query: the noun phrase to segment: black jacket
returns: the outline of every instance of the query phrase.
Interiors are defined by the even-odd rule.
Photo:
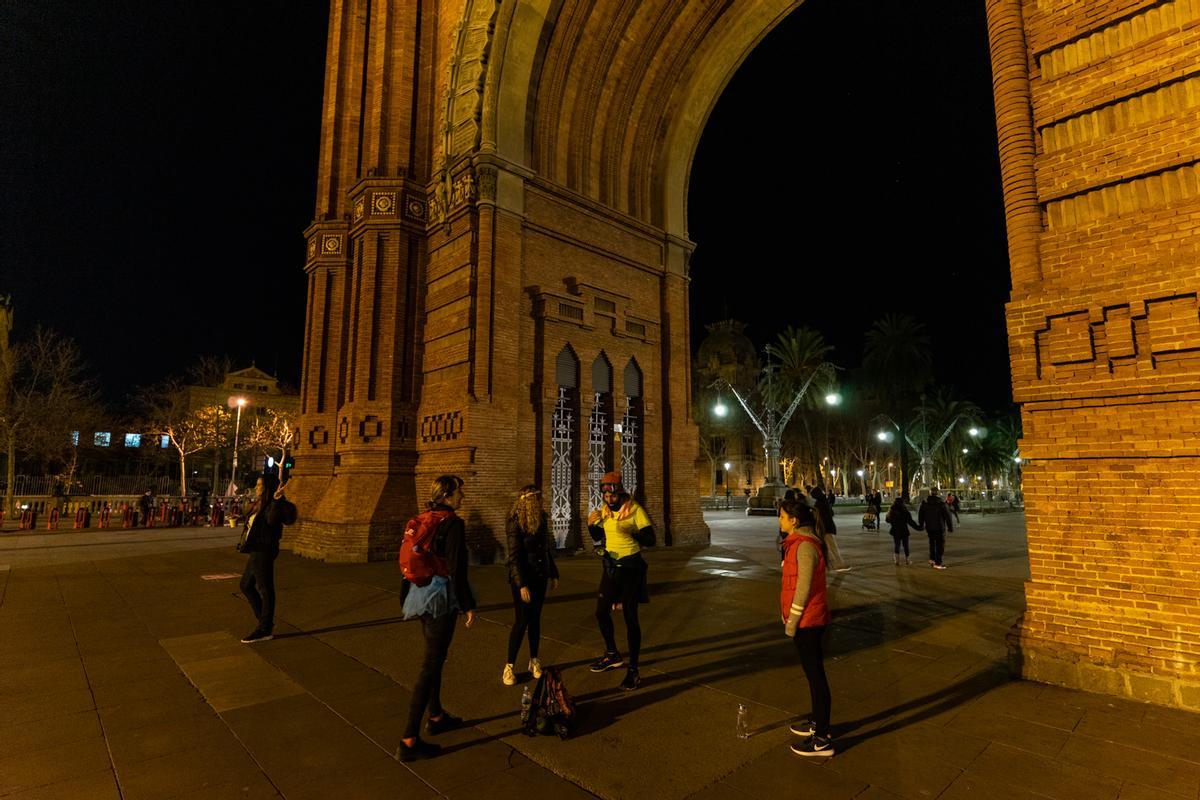
[[[270,498],[263,508],[251,507],[247,520],[252,520],[247,543],[246,552],[259,552],[278,551],[284,525],[289,525],[295,522],[297,514],[296,507],[284,498],[276,499]]]
[[[833,511],[829,498],[819,487],[814,487],[811,494],[815,502],[814,509],[818,518],[818,532],[822,534],[837,534]]]
[[[918,521],[928,533],[937,534],[954,531],[950,513],[944,501],[936,495],[929,495],[921,504],[918,511]]]
[[[559,575],[554,558],[554,541],[549,530],[547,514],[543,513],[538,529],[533,534],[525,534],[515,516],[510,516],[506,523],[507,553],[507,563],[510,582],[519,588],[548,579],[557,579]]]
[[[919,531],[923,529],[913,518],[908,508],[901,502],[895,502],[887,513],[886,520],[890,526],[890,534],[895,537],[907,536],[909,527]]]

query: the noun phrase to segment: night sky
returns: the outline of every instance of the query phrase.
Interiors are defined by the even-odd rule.
[[[228,353],[239,366],[251,362],[298,384],[304,313],[303,240],[313,210],[327,18],[327,4],[292,0],[246,2],[7,3],[0,5],[0,171],[0,294],[14,294],[19,333],[41,322],[77,339],[110,400],[120,400],[132,386],[184,371],[201,353]],[[705,323],[730,315],[753,323],[749,332],[760,346],[786,324],[815,326],[836,346],[835,361],[853,367],[860,360],[862,335],[876,315],[889,311],[909,312],[925,320],[936,342],[939,378],[988,408],[1003,409],[1010,399],[1002,310],[1009,288],[983,3],[958,0],[809,0],[754,51],[721,97],[700,145],[690,185],[694,345]]]

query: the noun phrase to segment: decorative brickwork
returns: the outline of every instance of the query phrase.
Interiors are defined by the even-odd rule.
[[[1200,467],[1200,275],[1196,268],[1200,233],[1200,4],[1197,0],[1077,2],[1062,0],[987,0],[1014,286],[1008,321],[1015,399],[1022,404],[1024,469],[1031,579],[1026,588],[1027,610],[1010,637],[1014,668],[1030,678],[1200,710],[1200,513],[1188,510]]]

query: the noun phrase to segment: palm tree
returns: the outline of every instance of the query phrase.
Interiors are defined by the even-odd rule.
[[[932,368],[932,352],[929,338],[922,323],[912,316],[901,314],[886,314],[875,322],[865,335],[864,365],[877,387],[880,400],[886,412],[896,423],[899,429],[898,445],[900,453],[902,495],[907,502],[909,498],[909,449],[906,445],[906,437],[918,396],[931,380]]]
[[[964,438],[963,433],[968,425],[978,425],[983,417],[982,410],[972,401],[960,399],[952,387],[937,387],[930,396],[924,397],[913,426],[921,431],[913,437],[920,436],[930,445],[952,424],[956,429],[946,440],[941,451],[943,464],[951,473],[956,472],[957,465],[961,462],[960,451],[965,445],[968,449],[974,445],[974,439]],[[938,458],[938,453],[933,453],[934,458]]]
[[[821,333],[811,328],[789,326],[778,335],[775,342],[768,344],[765,349],[769,357],[774,357],[780,362],[771,383],[770,397],[764,398],[777,408],[784,409],[790,405],[795,395],[817,370],[828,367],[827,357],[834,349],[826,343]],[[831,377],[823,376],[814,381],[797,411],[803,430],[814,468],[819,460],[806,411],[824,406],[820,400],[832,387]]]

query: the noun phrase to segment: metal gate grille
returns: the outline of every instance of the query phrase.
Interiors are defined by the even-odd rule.
[[[588,468],[589,509],[599,508],[603,501],[600,489],[600,482],[609,468],[609,453],[608,414],[605,394],[595,393],[593,397],[593,403],[589,421]]]
[[[552,529],[558,549],[564,547],[572,526],[574,512],[572,498],[575,467],[573,458],[575,434],[574,416],[568,387],[559,386],[557,402],[552,417],[551,442],[552,446],[550,515]]]
[[[625,489],[632,496],[637,496],[639,481],[640,416],[638,407],[638,399],[634,397],[627,397],[622,423],[621,448],[621,470]]]

